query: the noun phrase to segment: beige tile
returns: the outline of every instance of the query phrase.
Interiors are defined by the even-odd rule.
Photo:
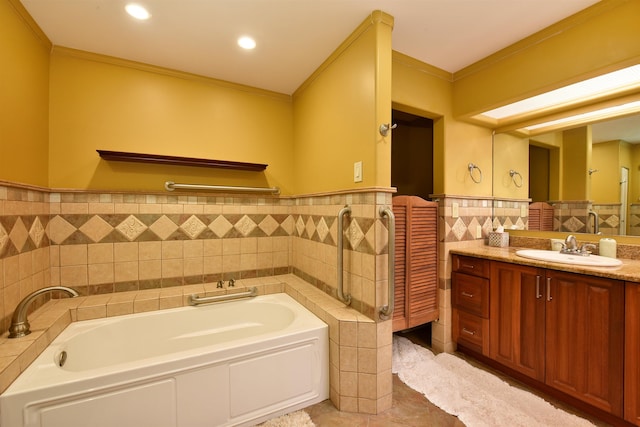
[[[60,245],[60,266],[67,266],[86,265],[88,260],[87,245]]]
[[[162,261],[161,270],[162,274],[162,278],[166,278],[181,277],[184,275],[184,259],[163,259]]]
[[[129,261],[125,262],[116,262],[114,266],[115,270],[115,282],[119,282],[132,281],[138,280],[138,262],[134,261]]]
[[[107,283],[114,283],[114,263],[106,263],[104,264],[92,264],[88,266],[88,284],[93,285]]]
[[[354,321],[340,321],[340,335],[339,342],[341,346],[357,346],[358,342],[358,335],[357,333],[358,323]]]
[[[108,303],[106,309],[106,316],[109,317],[132,314],[134,313],[134,305],[133,301],[123,301],[125,302]]]
[[[27,278],[33,274],[33,260],[31,252],[25,252],[18,255],[19,273],[19,279],[21,280]]]
[[[138,242],[138,256],[139,260],[160,260],[162,257],[162,242],[159,241],[155,242]]]
[[[358,372],[360,373],[377,374],[377,350],[369,348],[358,348],[357,352],[358,356]]]
[[[114,251],[112,243],[95,243],[87,245],[88,254],[88,258],[87,260],[88,264],[109,263],[114,261]]]
[[[343,396],[358,397],[358,373],[352,372],[341,371],[339,377],[339,393]]]
[[[184,246],[182,241],[163,241],[161,246],[162,252],[162,260],[171,259],[179,259],[183,258],[183,248]]]
[[[377,398],[376,394],[377,388],[377,375],[373,374],[362,373],[358,373],[358,397],[362,398],[375,399]]]
[[[362,414],[376,414],[377,412],[377,401],[373,399],[362,398],[358,398],[358,412]]]
[[[339,349],[339,353],[340,361],[339,367],[342,372],[346,371],[353,372],[357,372],[358,354],[356,347],[349,347],[340,345]]]
[[[87,265],[72,265],[70,266],[64,266],[60,267],[60,284],[63,286],[82,286],[88,284],[88,271]]]
[[[156,279],[160,279],[162,276],[162,261],[158,259],[153,260],[143,260],[139,261],[139,270],[138,274],[139,280]]]
[[[245,254],[254,254],[258,252],[258,239],[256,238],[242,238],[244,239],[240,239],[240,253],[244,255]]]
[[[4,259],[4,269],[5,275],[4,280],[5,286],[9,286],[18,283],[20,279],[19,260],[19,256],[12,256]]]
[[[138,261],[138,242],[120,242],[114,244],[114,261],[117,262]]]
[[[358,398],[339,395],[339,408],[341,411],[350,412],[358,412]]]
[[[184,276],[188,276],[203,275],[203,257],[197,258],[184,258]]]
[[[99,318],[103,318],[107,316],[106,303],[105,305],[86,307],[78,307],[76,311],[77,315],[77,320],[79,321],[86,320],[90,320]]]
[[[203,254],[205,257],[214,256],[222,256],[222,239],[207,239],[203,241]]]
[[[227,239],[222,239],[222,251],[223,255],[239,255],[241,252],[241,245],[240,243],[242,239],[234,238]]]
[[[184,245],[183,249],[185,254],[183,254],[184,258],[189,258],[204,257],[204,247],[203,240],[193,240],[191,241],[184,241]]]
[[[389,345],[378,348],[376,354],[376,373],[382,373],[380,372],[390,371],[392,368],[392,345]]]
[[[160,300],[157,295],[154,297],[145,297],[137,298],[134,302],[134,313],[138,313],[152,311],[159,309],[159,304]]]

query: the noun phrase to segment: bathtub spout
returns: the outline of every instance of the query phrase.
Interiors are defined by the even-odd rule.
[[[34,299],[41,295],[49,292],[60,291],[65,292],[72,297],[76,297],[79,296],[78,292],[71,288],[62,286],[52,286],[37,290],[27,296],[19,303],[14,312],[9,330],[9,338],[18,338],[30,334],[30,326],[27,317],[27,310]]]

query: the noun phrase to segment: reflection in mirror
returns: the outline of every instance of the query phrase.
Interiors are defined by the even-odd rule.
[[[536,136],[528,138],[529,177],[528,196],[531,200],[529,215],[529,229],[551,229],[555,231],[577,233],[584,232],[611,235],[640,235],[640,114]],[[554,218],[549,222],[550,208]]]

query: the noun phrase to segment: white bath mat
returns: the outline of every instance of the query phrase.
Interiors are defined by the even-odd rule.
[[[260,427],[315,427],[315,425],[312,421],[309,416],[306,412],[302,410],[288,414],[269,420],[262,424],[260,424]]]
[[[428,400],[448,413],[456,416],[468,427],[494,427],[499,426],[522,427],[573,427],[594,426],[590,422],[559,409],[535,395],[510,385],[494,375],[474,367],[460,358],[446,353],[435,355],[429,350],[413,343],[406,338],[394,336],[393,347],[393,370],[405,384],[424,395]]]

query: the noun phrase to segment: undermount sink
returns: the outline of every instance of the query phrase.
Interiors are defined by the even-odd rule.
[[[584,256],[573,254],[560,253],[559,251],[530,249],[517,250],[516,255],[523,257],[543,261],[553,262],[567,264],[598,267],[611,267],[623,265],[621,261],[617,259],[595,255]]]

